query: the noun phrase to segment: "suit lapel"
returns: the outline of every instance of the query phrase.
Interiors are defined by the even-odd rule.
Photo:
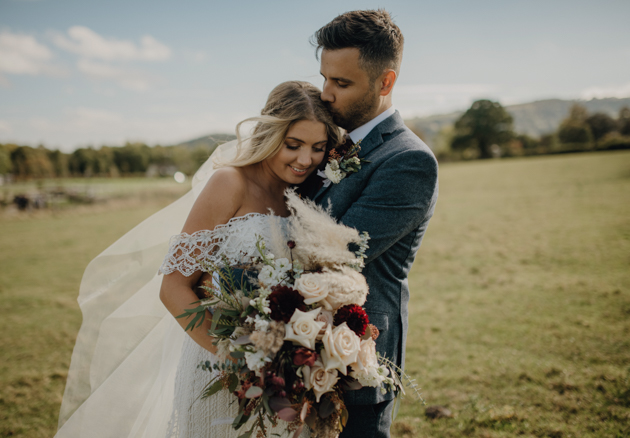
[[[364,158],[384,142],[383,135],[389,134],[399,127],[404,124],[404,123],[400,115],[397,110],[394,114],[383,121],[371,130],[367,136],[361,141],[361,149],[358,155],[360,158]],[[334,186],[339,186],[343,185],[344,181],[343,179],[340,183],[336,184],[330,183],[328,187],[322,186],[318,191],[313,199],[317,203],[324,195],[324,194]]]

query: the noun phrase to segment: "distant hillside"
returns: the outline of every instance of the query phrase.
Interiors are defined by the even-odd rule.
[[[175,146],[180,146],[187,147],[191,149],[203,148],[211,152],[219,145],[228,141],[230,141],[236,138],[236,136],[232,134],[213,134],[201,137],[191,140],[174,145]]]
[[[630,107],[630,98],[605,98],[603,99],[593,99],[589,101],[552,99],[508,106],[504,107],[514,118],[515,131],[535,137],[554,132],[558,127],[562,120],[567,117],[570,108],[575,102],[586,107],[588,113],[602,112],[616,118],[620,109],[625,106]],[[452,125],[464,113],[461,111],[448,114],[431,116],[406,120],[405,122],[411,129],[422,133],[426,143],[431,146],[436,136],[442,127]]]

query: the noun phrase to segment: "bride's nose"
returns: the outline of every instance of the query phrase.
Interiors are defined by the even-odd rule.
[[[303,151],[298,155],[297,162],[301,167],[305,168],[309,167],[312,163],[312,159],[310,151]]]

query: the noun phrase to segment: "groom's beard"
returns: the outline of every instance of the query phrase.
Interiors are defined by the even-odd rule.
[[[371,120],[377,115],[375,113],[379,104],[378,94],[374,90],[374,92],[364,95],[363,98],[349,105],[347,109],[343,112],[332,108],[330,102],[325,102],[326,105],[335,123],[346,130],[347,132],[351,132],[355,129],[363,125]]]

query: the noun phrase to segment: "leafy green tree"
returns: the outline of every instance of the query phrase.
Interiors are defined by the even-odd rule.
[[[624,136],[630,136],[630,108],[626,107],[620,108],[618,119],[617,121],[619,133]]]
[[[574,104],[570,110],[569,116],[562,122],[558,130],[558,140],[566,147],[578,149],[585,149],[592,146],[593,136],[591,129],[586,120],[588,116],[586,108],[578,104]]]
[[[0,144],[0,175],[4,175],[10,173],[12,169],[11,155],[9,147],[4,145]]]
[[[139,143],[127,143],[125,146],[112,149],[114,154],[114,161],[118,169],[123,173],[137,173],[146,171],[150,162],[151,153],[150,149],[147,145]]]
[[[74,150],[69,159],[69,169],[73,175],[89,177],[95,175],[97,166],[96,161],[96,151],[91,147],[86,148],[81,148]]]
[[[512,149],[519,150],[520,148],[520,154],[531,155],[538,153],[539,144],[539,140],[525,134],[516,135],[512,143]],[[512,153],[513,155],[517,155],[514,150]]]
[[[58,150],[47,151],[48,156],[53,168],[54,175],[57,177],[67,177],[69,174],[68,155]]]
[[[608,115],[604,113],[596,113],[586,118],[586,122],[590,128],[595,142],[599,142],[605,135],[609,133],[617,130],[617,122],[613,118]]]
[[[487,100],[478,100],[459,118],[455,124],[455,135],[450,146],[454,150],[465,150],[469,148],[477,148],[479,152],[479,158],[485,159],[491,158],[495,155],[494,150],[499,146],[503,146],[514,137],[513,128],[513,117],[504,109],[500,103]]]
[[[47,150],[42,146],[35,148],[27,146],[19,146],[11,152],[11,159],[13,167],[13,173],[16,177],[21,179],[50,177],[54,175],[53,167],[48,157]]]

